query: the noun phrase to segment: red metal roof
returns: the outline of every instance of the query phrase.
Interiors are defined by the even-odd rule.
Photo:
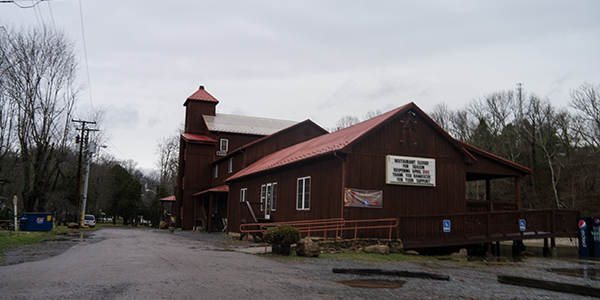
[[[203,142],[216,142],[215,140],[208,137],[204,135],[187,133],[182,133],[181,135],[184,139],[188,141]]]
[[[171,195],[173,196],[169,196],[164,198],[159,199],[159,201],[168,202],[175,202],[176,200],[174,195]]]
[[[525,173],[530,174],[532,173],[532,170],[524,166],[518,164],[509,160],[493,154],[481,149],[458,140],[455,140],[458,142],[463,145],[466,149],[468,151],[479,153],[481,155],[491,159],[494,160],[501,162],[501,163],[509,165],[514,168],[520,170]]]
[[[329,132],[308,118],[307,120],[300,122],[288,127],[274,133],[253,141],[238,148],[234,150],[229,152],[226,156],[221,157],[212,162],[217,163],[224,160],[228,159],[233,156],[242,151],[254,145],[265,141],[277,135],[281,134],[285,134],[285,132],[295,127],[300,126],[304,124],[310,124],[314,125],[316,129],[320,131],[324,134],[328,134]]]
[[[228,193],[229,191],[229,186],[227,185],[223,185],[202,191],[192,194],[192,196],[197,196],[203,194],[212,192],[215,193]]]
[[[289,147],[264,157],[241,171],[228,178],[227,181],[233,180],[238,178],[262,171],[300,161],[305,159],[312,158],[342,150],[347,146],[358,140],[372,129],[384,123],[398,113],[417,106],[413,103],[409,103],[386,113],[355,125],[327,134],[312,139]]]
[[[343,150],[344,148],[366,136],[368,132],[385,123],[392,119],[396,115],[408,112],[412,109],[424,117],[429,123],[452,143],[466,156],[476,162],[476,158],[468,151],[476,151],[483,155],[501,162],[528,173],[532,171],[513,162],[501,158],[477,148],[461,142],[453,138],[415,104],[412,102],[405,105],[368,120],[346,128],[327,134],[320,136],[305,142],[294,145],[264,157],[251,165],[230,177],[225,181],[229,181],[263,171],[297,162],[303,160],[320,156]]]
[[[186,106],[189,100],[204,101],[218,103],[219,101],[205,90],[204,86],[200,86],[198,90],[193,94],[187,98],[186,103],[185,101],[184,106]]]

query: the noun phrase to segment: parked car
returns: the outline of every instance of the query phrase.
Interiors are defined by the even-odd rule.
[[[95,221],[95,217],[94,215],[90,215],[86,214],[84,217],[84,226],[88,226],[92,228],[94,228],[96,223]]]

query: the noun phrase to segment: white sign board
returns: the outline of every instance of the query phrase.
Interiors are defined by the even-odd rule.
[[[410,185],[435,187],[435,159],[414,157],[396,156],[389,155],[385,157],[387,161],[386,166],[386,184]]]

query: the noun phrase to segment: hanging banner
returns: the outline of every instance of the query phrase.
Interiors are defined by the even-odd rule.
[[[435,159],[414,157],[396,156],[388,155],[386,158],[386,184],[410,185],[435,187]]]
[[[349,207],[354,207],[377,208],[382,208],[383,194],[383,190],[365,190],[350,188],[345,188],[344,202],[344,206]]]

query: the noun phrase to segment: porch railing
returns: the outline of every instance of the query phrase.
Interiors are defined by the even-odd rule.
[[[473,242],[484,242],[489,241],[562,236],[576,236],[576,222],[580,212],[576,210],[565,210],[549,209],[547,210],[515,211],[485,212],[445,215],[413,216],[407,216],[399,217],[399,237],[405,245],[440,246]],[[450,226],[445,228],[444,223],[445,219]],[[520,224],[522,219],[524,223]]]
[[[248,247],[250,235],[263,234],[271,227],[275,227],[283,224],[298,228],[300,232],[306,234],[307,237],[313,236],[317,233],[321,232],[324,239],[330,236],[337,240],[343,231],[352,231],[354,238],[357,238],[359,230],[374,229],[388,229],[388,238],[391,239],[393,230],[398,227],[398,220],[394,218],[380,219],[350,220],[346,220],[342,218],[335,219],[328,219],[310,220],[269,223],[252,223],[240,225],[240,232],[246,235],[246,247]]]
[[[472,200],[467,200],[466,205],[467,203],[467,212],[471,213],[474,212],[480,212],[501,211],[518,211],[518,204],[515,202],[506,202],[494,201]]]

